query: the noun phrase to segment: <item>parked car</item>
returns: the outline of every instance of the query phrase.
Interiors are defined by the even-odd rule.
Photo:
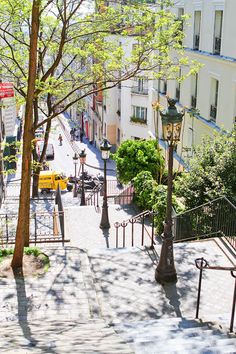
[[[54,147],[52,143],[48,143],[45,156],[46,159],[54,159],[55,156]],[[38,155],[41,155],[43,149],[44,143],[45,142],[39,142],[38,145]]]

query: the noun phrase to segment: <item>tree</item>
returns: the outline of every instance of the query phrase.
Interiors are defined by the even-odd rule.
[[[162,7],[152,11],[147,1],[117,1],[114,6],[105,6],[103,1],[96,1],[96,11],[88,14],[84,12],[85,0],[78,1],[70,0],[48,0],[34,1],[2,0],[0,18],[0,39],[2,43],[0,50],[0,62],[3,68],[2,72],[15,79],[15,90],[28,102],[27,115],[25,122],[23,154],[24,158],[22,173],[20,207],[16,238],[24,240],[27,246],[29,239],[29,215],[30,197],[28,193],[30,186],[31,163],[29,159],[35,129],[46,123],[48,135],[52,119],[56,117],[77,102],[94,93],[111,88],[139,73],[152,70],[152,79],[159,78],[168,78],[173,79],[178,77],[180,66],[188,66],[188,75],[194,73],[197,69],[196,62],[189,62],[184,54],[181,42],[183,35],[180,27],[181,21],[176,19],[175,15],[165,9],[172,2],[165,0],[161,1]],[[34,42],[37,47],[32,48],[33,25],[32,18],[34,9],[33,5],[39,5],[38,18],[33,18],[39,27]],[[121,37],[127,37],[127,43],[136,43],[130,56],[126,52],[119,44]],[[29,121],[29,97],[34,105],[34,121]],[[30,61],[34,55],[36,61],[36,75],[31,72]],[[39,108],[47,117],[41,122],[37,122],[37,112]],[[172,61],[173,52],[179,53],[179,60]],[[17,243],[16,248],[22,247],[24,241]],[[18,256],[18,262],[14,262],[14,266],[22,264]],[[46,101],[46,110],[41,103]],[[32,85],[29,95],[29,81]],[[37,57],[31,50],[36,50]],[[35,85],[34,93],[30,92]],[[30,185],[24,187],[24,182]],[[27,193],[22,193],[27,187]]]
[[[164,159],[160,150],[157,149],[156,141],[152,140],[127,140],[121,144],[117,151],[113,156],[113,157],[116,162],[116,166],[118,175],[121,182],[126,183],[131,181],[139,172],[144,171],[148,171],[151,173],[152,177],[156,179],[158,175],[158,180],[160,180],[160,176],[163,172],[164,168]]]
[[[185,172],[176,180],[175,185],[176,194],[181,197],[183,197],[187,208],[193,208],[216,198],[224,195],[236,203],[236,130],[234,129],[230,135],[224,131],[217,133],[212,137],[208,136],[203,138],[201,144],[195,148],[194,156],[190,161],[190,168],[189,172]]]
[[[35,89],[37,62],[37,47],[39,27],[39,9],[41,0],[33,0],[32,7],[32,12],[31,29],[29,59],[28,82],[26,100],[26,105],[24,127],[23,142],[22,165],[20,199],[20,203],[17,227],[16,236],[15,247],[12,262],[12,269],[22,268],[22,263],[25,239],[24,236],[29,234],[29,226],[30,210],[28,206],[30,201],[30,190],[31,168],[31,144],[33,137],[32,121],[33,111],[33,104]]]

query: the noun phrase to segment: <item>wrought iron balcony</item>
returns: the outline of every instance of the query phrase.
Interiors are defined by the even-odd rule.
[[[147,119],[139,118],[140,117],[131,116],[130,118],[130,122],[137,123],[144,125],[148,124],[147,123]]]
[[[176,95],[176,100],[179,101],[180,97],[180,89],[178,86],[176,89],[175,97]]]
[[[199,50],[199,48],[200,36],[198,34],[194,34],[193,41],[193,49],[195,50]]]
[[[221,48],[221,38],[219,37],[214,37],[214,46],[213,51],[214,49],[214,54],[220,54]]]
[[[191,106],[192,108],[196,108],[197,98],[196,97],[192,95],[191,98]]]
[[[211,119],[215,121],[216,119],[217,111],[217,107],[213,105],[211,105],[210,108],[210,115]]]
[[[137,86],[135,86],[131,88],[131,92],[136,94],[147,95],[148,95],[148,89],[146,88],[141,88]]]

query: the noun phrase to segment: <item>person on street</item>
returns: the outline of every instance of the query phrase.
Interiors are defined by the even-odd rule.
[[[84,134],[82,129],[81,128],[80,135],[80,140],[81,144],[83,141],[83,136]]]
[[[59,145],[62,146],[62,143],[63,139],[61,134],[60,133],[58,138],[59,142]]]
[[[70,133],[71,139],[71,141],[74,141],[74,129],[71,129]]]

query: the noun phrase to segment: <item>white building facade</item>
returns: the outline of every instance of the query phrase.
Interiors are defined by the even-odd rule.
[[[186,13],[190,16],[183,28],[186,37],[183,43],[186,53],[190,59],[196,60],[201,63],[202,67],[197,75],[192,76],[180,83],[174,80],[161,81],[152,80],[151,73],[139,76],[121,83],[119,87],[109,90],[103,97],[101,120],[103,136],[107,137],[116,149],[121,142],[130,139],[150,139],[150,137],[159,137],[160,146],[166,148],[162,139],[160,117],[153,112],[152,103],[158,99],[162,106],[166,106],[166,95],[176,99],[180,108],[187,107],[183,123],[182,136],[175,155],[175,168],[182,168],[192,155],[194,146],[200,144],[203,135],[213,135],[214,131],[218,131],[222,128],[231,131],[235,123],[236,115],[236,25],[235,17],[236,11],[236,0],[178,0],[173,10],[178,17]],[[131,52],[133,43],[130,41],[128,46],[123,38],[127,52]],[[182,67],[180,74],[184,74],[189,69]],[[198,113],[193,115],[191,108],[197,109]]]

